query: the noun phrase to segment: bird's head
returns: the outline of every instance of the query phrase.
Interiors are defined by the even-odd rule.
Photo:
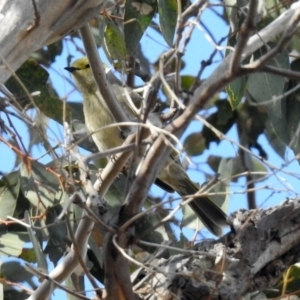
[[[82,92],[89,91],[87,92],[92,92],[96,90],[96,85],[92,71],[87,57],[83,57],[74,61],[70,67],[65,67],[66,70],[70,72],[73,76],[78,87]]]

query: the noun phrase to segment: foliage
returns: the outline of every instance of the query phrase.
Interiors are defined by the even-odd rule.
[[[236,54],[229,49],[240,47],[238,41],[244,39],[242,27],[251,12],[251,5],[240,1],[225,1],[224,14],[216,17],[229,24],[228,33],[221,41],[216,41],[209,24],[204,24],[202,12],[208,10],[216,11],[214,5],[171,0],[139,1],[126,1],[125,5],[114,4],[90,22],[94,38],[107,56],[107,60],[120,69],[122,83],[133,89],[142,87],[144,94],[152,93],[148,103],[138,103],[144,110],[140,120],[151,111],[159,114],[166,129],[182,115],[186,108],[197,102],[198,114],[187,121],[175,135],[180,136],[185,128],[182,150],[186,156],[183,165],[191,160],[195,161],[197,175],[192,179],[201,185],[200,191],[207,195],[225,211],[229,213],[230,195],[235,191],[234,186],[243,182],[249,208],[256,208],[258,200],[255,196],[255,188],[270,175],[282,171],[267,160],[271,153],[276,152],[287,167],[286,150],[291,149],[294,154],[293,160],[299,160],[300,145],[299,132],[299,33],[287,37],[288,42],[277,36],[249,54],[238,59],[239,72],[233,75],[228,71],[228,82],[216,88],[209,98],[205,100],[205,92],[209,93],[208,67],[217,60],[218,50],[227,45],[226,57]],[[19,288],[24,284],[35,290],[40,283],[33,279],[34,275],[46,273],[50,270],[49,261],[55,266],[59,265],[61,260],[76,247],[76,232],[86,211],[85,199],[91,196],[88,182],[98,184],[102,174],[98,169],[106,166],[107,160],[101,156],[89,157],[82,149],[94,154],[98,151],[85,127],[82,103],[70,101],[74,94],[66,99],[61,96],[60,87],[48,77],[51,67],[61,54],[67,67],[72,56],[79,56],[77,52],[68,53],[70,45],[78,50],[81,46],[81,36],[75,33],[33,53],[5,84],[12,96],[3,93],[0,141],[10,149],[16,160],[14,170],[0,170],[3,175],[0,181],[0,299],[26,299],[26,288]],[[149,263],[160,257],[167,258],[173,255],[176,247],[181,248],[190,243],[190,233],[186,228],[191,229],[196,238],[203,226],[186,204],[179,214],[174,214],[180,207],[177,195],[163,194],[153,189],[144,202],[140,201],[145,212],[135,223],[135,235],[130,239],[130,256],[139,261]],[[105,194],[108,205],[102,209],[111,216],[106,222],[112,229],[119,228],[128,220],[117,219],[120,209],[124,209],[124,201],[130,193],[135,178],[120,172]],[[103,284],[105,276],[104,261],[107,257],[105,231],[102,225],[96,224],[92,230],[86,257],[81,257],[93,277]],[[201,27],[214,45],[209,58],[202,57],[199,49],[198,74],[185,74],[183,66],[190,63],[188,48],[197,26]],[[264,29],[289,9],[289,3],[267,0],[256,7],[257,30]],[[299,267],[295,265],[285,272],[273,291],[266,289],[259,290],[259,297],[278,297],[290,293],[298,295],[296,286],[299,279]],[[150,61],[154,58],[145,56],[144,46],[151,32],[155,32],[154,38],[164,42],[165,51],[160,54],[154,67]],[[87,270],[79,266],[66,280],[65,285],[76,292],[85,290],[83,277]],[[218,155],[211,153],[205,157],[211,147],[222,147],[225,139],[234,145],[234,153]],[[174,248],[161,251],[152,245],[166,244],[166,240]],[[211,168],[205,175],[199,165],[199,157]],[[54,127],[65,133],[63,137],[53,138]],[[232,140],[229,132],[237,128],[237,141]],[[147,92],[145,78],[152,81],[152,87]],[[140,270],[132,265],[129,271],[134,274]],[[29,134],[29,144],[24,144],[23,136]],[[34,266],[36,273],[28,268],[27,263]],[[251,34],[256,35],[252,28],[246,28]],[[269,146],[261,142],[264,138],[268,141]],[[69,300],[77,297],[68,293]],[[138,243],[139,238],[149,244]],[[70,81],[64,73],[63,80]],[[15,125],[18,118],[22,125]],[[120,135],[127,134],[120,130]],[[169,192],[169,187],[162,186]]]

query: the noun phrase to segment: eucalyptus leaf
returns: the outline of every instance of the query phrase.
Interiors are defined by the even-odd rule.
[[[29,237],[33,245],[33,249],[34,249],[37,260],[38,267],[39,267],[45,270],[48,270],[48,267],[46,259],[42,249],[42,245],[39,242],[34,231],[31,227],[31,223],[30,216],[28,211],[26,211],[24,216],[25,220],[25,221],[30,227],[27,227],[27,232],[28,230]]]
[[[207,143],[201,132],[194,132],[196,133],[192,133],[185,138],[184,143],[184,148],[188,156],[196,156],[202,154],[206,148]]]
[[[248,169],[246,170],[249,172],[257,172],[262,174],[252,174],[252,179],[255,180],[261,180],[267,177],[268,175],[268,169],[265,164],[264,164],[259,160],[253,157],[248,157],[250,161],[251,162],[247,164]],[[245,172],[245,171],[240,157],[234,157],[233,159],[232,157],[233,163],[232,176],[234,176],[232,180],[233,182],[237,182],[238,180],[241,176],[236,176],[243,173]]]
[[[16,261],[5,261],[7,262],[2,262],[2,264],[0,264],[0,277],[5,277],[8,281],[20,283],[25,282],[33,289],[36,289],[36,285],[33,279],[33,274],[29,273],[20,262]]]
[[[217,109],[217,111],[213,113],[208,117],[207,116],[206,121],[210,123],[211,125],[222,133],[225,134],[227,133],[236,121],[237,117],[237,112],[232,110],[228,101],[224,100],[218,100],[214,102]],[[208,148],[211,142],[215,142],[219,143],[220,142],[220,138],[219,136],[215,134],[215,132],[205,125],[202,130],[202,135],[206,143],[206,147]]]
[[[254,99],[259,103],[265,102],[266,107],[270,109],[274,106],[272,99],[275,97],[282,96],[286,82],[285,77],[269,73],[262,72],[258,73],[249,75],[247,83],[247,90]],[[289,69],[289,57],[287,51],[283,51],[277,55],[275,59],[271,60],[267,65],[273,66],[278,68]],[[260,55],[265,54],[263,50],[262,53],[257,53],[254,56],[255,59],[260,57]],[[272,112],[275,113],[275,111]]]
[[[124,30],[125,41],[127,52],[130,55],[136,50],[137,46],[145,31],[149,25],[156,12],[157,8],[157,2],[153,0],[129,0],[125,2]]]
[[[33,59],[29,59],[17,70],[16,74],[22,82],[26,88],[29,93],[39,92],[39,95],[29,98],[23,88],[13,76],[6,82],[6,86],[14,95],[17,99],[20,105],[25,108],[38,107],[46,116],[59,122],[62,122],[63,118],[62,111],[63,113],[63,103],[48,87],[49,73],[34,60]],[[68,119],[70,115],[67,107],[66,112],[66,118]]]
[[[160,27],[163,36],[169,47],[173,47],[173,41],[176,28],[177,18],[178,14],[177,9],[177,0],[158,0],[158,8]]]
[[[233,81],[228,85],[226,87],[226,91],[228,95],[228,99],[231,106],[233,110],[237,108],[245,94],[246,89],[247,77],[243,76]]]
[[[1,208],[0,213],[0,219],[6,220],[4,219],[6,219],[8,215],[13,216],[15,209],[17,205],[17,200],[19,196],[20,186],[20,182],[19,178],[18,173],[17,171],[10,173],[5,176],[2,177],[0,181],[0,204]]]
[[[84,277],[82,276],[78,276],[74,274],[69,275],[65,281],[65,286],[71,290],[80,292],[85,290],[84,279]],[[79,298],[75,296],[68,293],[66,293],[67,295],[67,299],[70,300],[78,300]]]
[[[124,35],[122,31],[119,28],[113,21],[107,20],[107,24],[104,30],[104,45],[106,48],[106,52],[109,56],[111,61],[122,61],[126,59],[126,57],[127,53],[125,44]]]
[[[0,257],[4,256],[6,257],[10,257],[10,256],[14,257],[18,257],[21,253],[25,243],[31,242],[30,241],[30,240],[27,232],[6,232],[0,231]]]
[[[45,251],[49,256],[49,259],[56,265],[65,252],[67,248],[66,239],[68,236],[66,224],[63,222],[56,222],[57,218],[62,211],[62,207],[58,206],[49,207],[46,212],[46,225],[54,224],[55,225],[48,228],[49,234],[49,239]]]
[[[42,164],[36,161],[32,161],[27,164],[23,163],[21,164],[20,169],[21,189],[23,193],[33,205],[39,208],[39,210],[44,211],[50,206],[57,205],[58,203],[62,203],[66,200],[68,196],[62,189],[61,183],[59,180],[61,173],[54,175],[58,170],[51,172],[49,168]]]
[[[279,156],[283,159],[285,159],[285,155],[287,147],[286,146],[282,140],[277,136],[269,119],[266,123],[265,134],[266,137],[269,142],[270,145]]]
[[[278,137],[297,154],[300,152],[299,128],[300,106],[298,99],[298,90],[284,98],[280,97],[283,93],[295,87],[297,83],[290,79],[289,84],[284,77],[278,75],[263,73],[251,75],[248,81],[248,91],[255,100],[264,106],[267,112],[273,128]],[[281,68],[289,69],[289,57],[287,51],[284,51],[277,55],[275,59],[270,62],[269,65]],[[297,64],[297,60],[292,63],[291,67],[294,70],[298,70]]]
[[[32,150],[33,146],[43,144],[44,140],[41,135],[45,137],[47,136],[47,127],[49,119],[43,114],[39,112],[35,115],[35,116],[33,121],[35,125],[34,127],[28,126],[29,137],[29,141],[28,152],[32,153]]]
[[[219,181],[210,189],[210,192],[215,193],[216,193],[216,195],[210,195],[209,198],[218,206],[224,211],[226,212],[228,211],[230,196],[230,187],[229,187],[231,180],[233,168],[233,160],[230,158],[222,158],[219,165],[218,171],[219,177],[218,176]]]

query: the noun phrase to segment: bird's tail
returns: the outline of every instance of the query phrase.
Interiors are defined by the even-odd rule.
[[[227,215],[223,211],[223,210],[207,197],[199,195],[200,196],[194,196],[194,200],[188,204],[189,205],[207,229],[209,229],[214,235],[218,236],[222,235],[222,227],[228,225],[227,220]],[[182,183],[177,191],[181,196],[193,195],[197,193],[200,188],[195,184],[187,177]]]

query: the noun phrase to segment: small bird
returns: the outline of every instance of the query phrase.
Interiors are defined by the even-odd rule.
[[[116,123],[116,122],[100,92],[99,91],[87,58],[83,57],[74,61],[71,67],[64,68],[72,74],[76,84],[83,96],[83,107],[86,125],[89,131],[94,132],[92,136],[95,143],[100,151],[104,151],[121,145],[124,141],[120,134],[120,130],[117,126],[99,130],[104,126]],[[198,192],[199,188],[196,184],[192,182],[178,160],[170,156],[158,175],[158,179],[166,186],[177,192],[182,197],[194,194]],[[210,232],[217,236],[222,235],[222,227],[227,226],[227,215],[213,202],[209,198],[202,196],[195,196],[194,200],[188,204],[204,225],[208,228]],[[127,116],[130,121],[137,120],[137,118],[130,106],[125,95],[122,91],[123,88],[114,74],[111,71],[107,78],[112,84],[112,89],[116,97]],[[137,99],[141,102],[141,96],[133,92],[130,94],[134,103]]]

